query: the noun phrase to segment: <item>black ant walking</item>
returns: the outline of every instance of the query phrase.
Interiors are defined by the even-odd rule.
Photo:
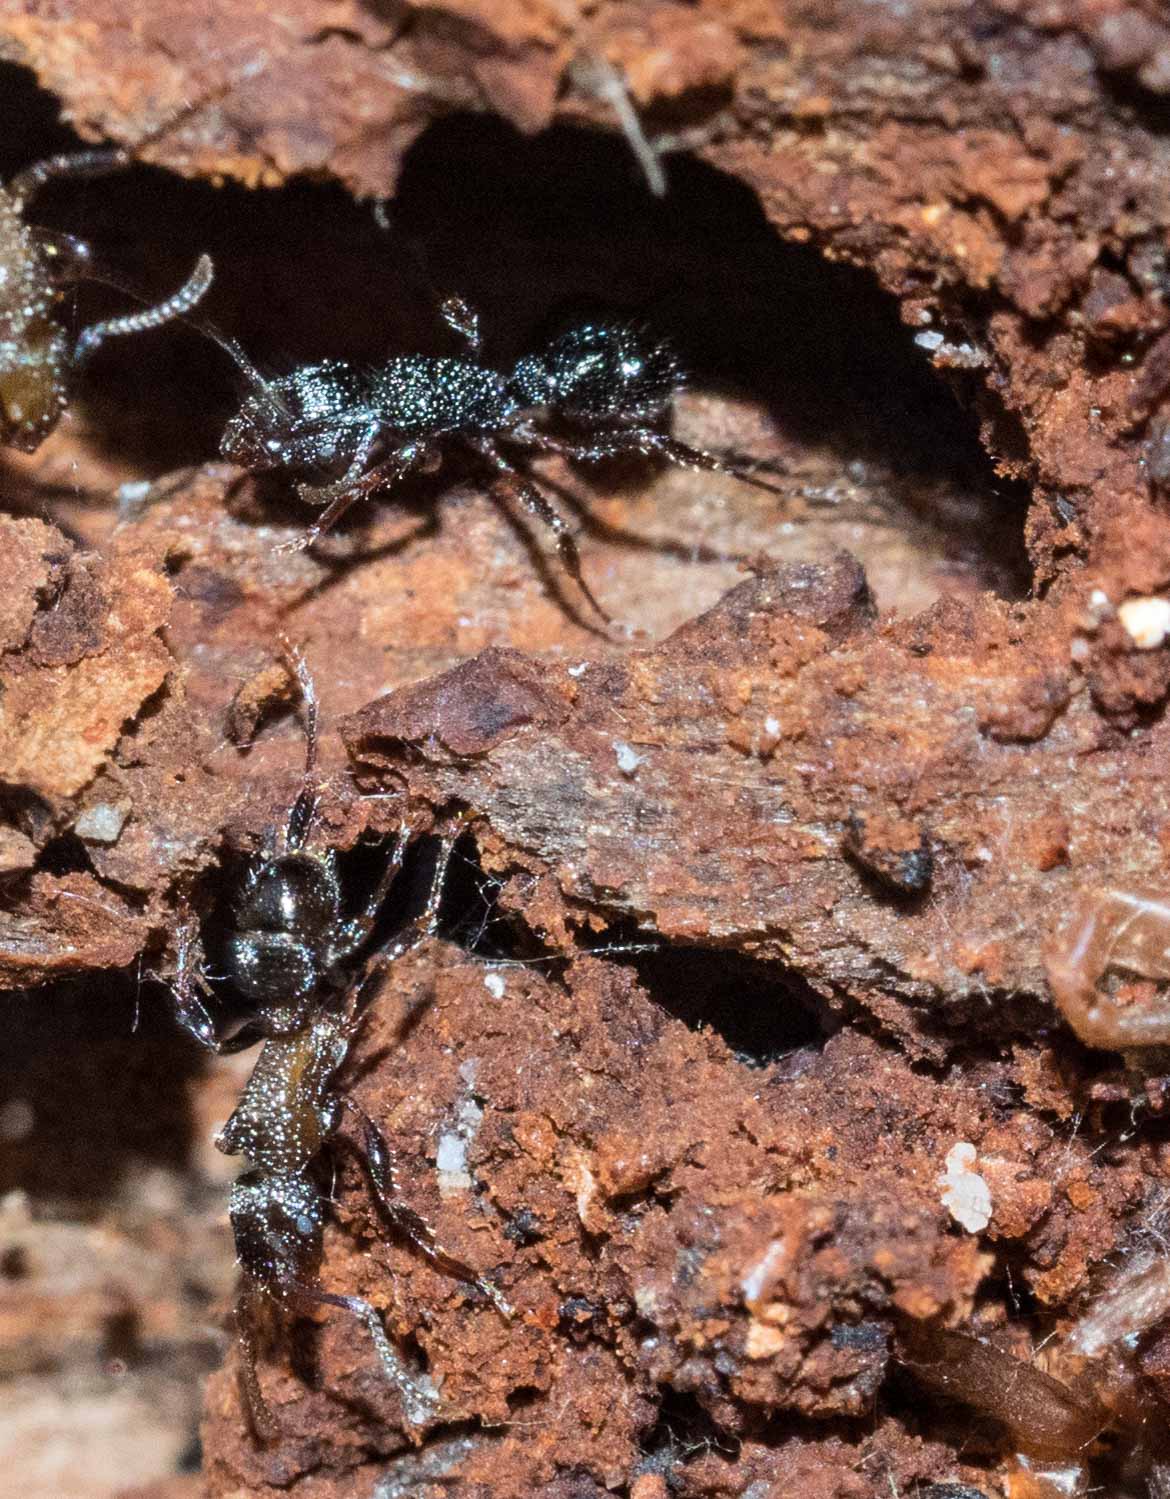
[[[55,314],[64,290],[84,280],[106,282],[137,300],[144,300],[109,269],[98,264],[88,244],[71,236],[33,227],[25,215],[36,193],[51,180],[97,177],[131,166],[134,157],[127,147],[111,147],[58,155],[33,163],[0,188],[0,444],[31,452],[36,450],[57,424],[66,407],[71,381],[88,358],[109,338],[142,333],[184,317],[199,303],[212,283],[213,267],[210,257],[201,254],[186,282],[171,296],[140,311],[92,323],[73,341]],[[196,107],[190,105],[160,128],[156,135]]]
[[[562,564],[602,619],[611,620],[582,578],[578,548],[565,521],[508,451],[513,449],[592,462],[634,453],[694,469],[724,473],[772,492],[780,492],[744,466],[684,444],[660,430],[672,398],[684,383],[680,362],[671,345],[629,322],[586,323],[552,340],[541,353],[523,357],[510,372],[501,373],[483,361],[478,316],[459,298],[442,302],[441,316],[467,347],[463,358],[402,356],[370,371],[336,360],[305,366],[270,380],[263,378],[235,343],[205,325],[242,368],[252,387],[222,436],[220,455],[252,471],[285,470],[296,476],[323,476],[325,483],[302,477],[295,490],[301,500],[324,509],[318,520],[289,549],[307,549],[362,497],[399,482],[413,471],[434,471],[442,465],[444,448],[456,445],[478,458],[494,478],[503,481],[530,514],[553,532]]]
[[[299,653],[288,652],[307,716],[304,781],[282,834],[248,866],[229,902],[224,953],[226,977],[250,1008],[238,1033],[220,1040],[206,1002],[211,991],[199,968],[196,924],[188,912],[180,925],[178,973],[173,992],[177,1018],[203,1046],[224,1054],[262,1040],[261,1052],[239,1103],[216,1140],[219,1150],[252,1162],[232,1188],[229,1214],[245,1283],[236,1309],[243,1389],[257,1435],[268,1441],[277,1431],[257,1378],[254,1328],[258,1297],[268,1296],[292,1312],[325,1304],[348,1310],[367,1327],[385,1374],[400,1392],[406,1425],[417,1430],[438,1412],[438,1394],[427,1375],[413,1371],[394,1349],[372,1304],[360,1298],[327,1292],[317,1283],[326,1198],[317,1176],[320,1154],[333,1142],[345,1143],[360,1159],[376,1205],[386,1220],[444,1271],[472,1283],[507,1318],[512,1310],[498,1289],[440,1246],[424,1219],[398,1198],[391,1148],[380,1129],[334,1081],[361,1024],[368,995],[387,966],[434,933],[455,834],[442,838],[425,910],[394,937],[368,954],[357,979],[348,978],[351,964],[366,945],[412,839],[404,825],[369,901],[358,917],[346,918],[334,854],[307,847],[314,809],[318,708],[313,682]],[[347,1112],[358,1125],[357,1142],[340,1133]]]

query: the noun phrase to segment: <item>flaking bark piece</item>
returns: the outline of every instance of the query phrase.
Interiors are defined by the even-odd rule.
[[[379,699],[341,726],[352,756],[376,784],[401,786],[434,804],[461,801],[483,817],[494,869],[511,870],[510,848],[553,875],[569,908],[636,920],[670,939],[725,945],[788,962],[824,993],[848,992],[878,1009],[917,1048],[935,1046],[924,1029],[876,998],[875,990],[945,1011],[958,1027],[990,988],[1043,993],[1042,947],[1075,881],[1119,879],[1119,867],[1155,878],[1163,857],[1152,819],[1118,845],[1109,828],[1130,825],[1134,796],[1166,808],[1164,725],[1149,729],[1146,756],[1135,762],[1109,734],[1069,667],[1075,612],[949,602],[904,625],[875,619],[862,575],[852,558],[786,567],[742,583],[711,610],[656,647],[615,660],[568,665],[488,654],[439,678]],[[1036,1012],[1015,1004],[996,1012],[1005,1030],[1028,1024]],[[869,874],[904,894],[922,893],[929,872],[930,901],[890,900]],[[1064,808],[1093,807],[1074,831]],[[1039,695],[1047,706],[1042,726],[1031,710]],[[468,722],[501,729],[470,734]]]
[[[128,723],[165,681],[173,661],[158,634],[170,615],[171,589],[157,561],[128,544],[103,560],[76,552],[66,540],[37,521],[4,521],[16,544],[0,549],[0,596],[19,601],[11,612],[10,635],[15,636],[24,624],[26,649],[0,655],[0,779],[10,787],[20,787],[50,801],[74,796],[92,779]],[[28,611],[30,584],[35,607]]]

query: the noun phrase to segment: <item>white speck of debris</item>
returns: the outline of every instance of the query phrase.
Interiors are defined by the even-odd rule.
[[[567,668],[568,673],[571,677],[578,678],[583,675],[588,668],[589,662],[581,662],[573,666]]]
[[[764,722],[764,728],[766,733],[771,736],[778,736],[780,732],[781,726],[779,720],[772,716],[768,716]]]
[[[467,1169],[467,1144],[457,1133],[447,1132],[439,1136],[436,1160],[441,1195],[467,1190],[473,1185]]]
[[[491,995],[497,1000],[503,998],[506,990],[506,983],[502,975],[493,972],[485,975],[484,986]]]
[[[989,363],[987,353],[968,341],[956,342],[947,341],[939,330],[929,330],[914,335],[914,340],[917,345],[932,354],[934,363],[942,367],[965,368],[977,368]]]
[[[1107,594],[1101,588],[1095,588],[1090,592],[1089,603],[1089,608],[1099,620],[1112,614],[1113,606]]]
[[[98,803],[84,810],[75,821],[74,830],[78,837],[85,841],[101,844],[112,844],[116,842],[127,819],[128,811],[125,807],[110,803]]]
[[[583,1154],[577,1152],[576,1159],[572,1163],[576,1183],[569,1183],[576,1186],[576,1203],[579,1220],[585,1224],[596,1190],[596,1180]]]
[[[740,1287],[746,1305],[753,1310],[764,1301],[791,1256],[782,1241],[773,1240],[762,1256],[750,1266],[741,1278]]]
[[[1152,596],[1126,600],[1118,609],[1118,616],[1121,623],[1137,647],[1142,650],[1150,650],[1161,646],[1170,632],[1170,599]]]
[[[992,1203],[990,1190],[984,1178],[971,1169],[977,1159],[977,1148],[969,1142],[958,1142],[950,1149],[945,1160],[946,1174],[937,1179],[944,1188],[941,1200],[957,1223],[969,1232],[978,1233],[987,1227],[992,1215]]]
[[[473,1184],[467,1161],[468,1147],[477,1132],[485,1112],[471,1096],[465,1096],[456,1107],[453,1127],[444,1130],[438,1139],[436,1153],[436,1166],[440,1196],[445,1197],[469,1190]],[[467,1059],[460,1066],[460,1076],[468,1087],[473,1084],[478,1065],[478,1058]]]
[[[646,757],[638,754],[626,741],[616,740],[613,743],[619,770],[626,775],[633,775]]]

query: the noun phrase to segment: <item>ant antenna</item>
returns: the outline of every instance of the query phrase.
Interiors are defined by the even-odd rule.
[[[282,653],[287,667],[296,680],[305,714],[305,729],[306,749],[303,776],[303,787],[290,812],[285,838],[286,847],[294,852],[302,847],[308,834],[316,805],[315,778],[318,756],[319,718],[319,702],[314,681],[300,649],[285,637],[282,641]]]
[[[268,390],[270,384],[248,357],[237,340],[225,334],[213,323],[206,319],[183,317],[184,321],[197,331],[205,335],[226,352],[244,375],[250,385],[259,390]]]
[[[91,325],[82,331],[75,344],[72,355],[72,364],[80,367],[108,338],[148,331],[182,317],[201,300],[211,285],[214,275],[213,262],[208,254],[199,257],[189,278],[178,291],[161,302],[138,312],[107,319]]]
[[[632,100],[625,78],[602,54],[591,51],[582,51],[575,56],[570,65],[570,76],[578,86],[611,109],[654,197],[666,197],[668,183],[658,151],[646,135]]]

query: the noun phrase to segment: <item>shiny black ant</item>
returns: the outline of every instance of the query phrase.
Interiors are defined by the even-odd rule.
[[[363,911],[351,918],[343,914],[343,894],[334,851],[307,847],[315,808],[319,710],[315,684],[300,653],[288,647],[285,656],[296,682],[305,715],[305,761],[301,787],[282,830],[270,829],[263,846],[230,889],[225,904],[220,959],[224,978],[247,1011],[244,1025],[231,1039],[220,1039],[207,1002],[213,995],[202,971],[197,921],[187,908],[182,909],[178,932],[176,979],[172,989],[176,1018],[201,1045],[219,1052],[239,1051],[266,1037],[294,1034],[309,1025],[325,991],[337,991],[347,983],[350,964],[368,940],[404,857],[411,833],[404,826]]]
[[[64,289],[86,280],[105,282],[141,301],[136,292],[108,269],[97,265],[87,244],[71,236],[37,228],[29,224],[25,214],[35,194],[51,180],[97,177],[129,166],[134,159],[128,148],[116,147],[58,155],[33,163],[0,189],[0,444],[31,452],[36,450],[57,424],[66,407],[70,383],[85,361],[109,338],[145,332],[184,317],[199,303],[212,283],[213,267],[209,256],[201,255],[186,282],[171,296],[142,310],[92,323],[73,341],[55,314]]]
[[[253,387],[223,433],[220,455],[248,470],[326,476],[326,482],[297,482],[298,498],[324,510],[318,520],[288,549],[307,549],[360,499],[417,471],[433,471],[441,466],[444,446],[458,445],[480,460],[494,478],[503,482],[531,515],[553,532],[563,566],[604,621],[610,619],[582,578],[578,549],[567,524],[505,448],[593,463],[631,453],[705,471],[725,473],[774,493],[779,491],[740,465],[684,444],[660,430],[673,396],[684,382],[679,358],[667,342],[628,322],[588,322],[552,340],[542,352],[522,358],[510,372],[502,373],[483,362],[478,317],[460,298],[442,302],[441,316],[467,347],[464,358],[403,356],[369,371],[338,360],[304,366],[270,381],[261,376],[235,343],[203,325],[238,362]]]
[[[378,1127],[336,1083],[375,981],[390,964],[434,933],[455,836],[443,837],[424,911],[393,938],[368,953],[358,978],[347,980],[350,965],[366,946],[412,837],[404,825],[366,908],[355,918],[345,918],[335,856],[306,847],[314,810],[318,707],[313,682],[299,653],[288,651],[307,715],[304,783],[281,835],[249,865],[228,904],[224,975],[249,1008],[244,1026],[229,1038],[220,1040],[206,1002],[211,991],[199,968],[197,926],[188,911],[181,922],[174,1002],[178,1020],[203,1046],[223,1054],[262,1040],[261,1051],[239,1103],[215,1142],[220,1150],[252,1162],[231,1189],[230,1218],[244,1283],[236,1310],[243,1391],[257,1436],[269,1441],[278,1431],[256,1376],[255,1331],[257,1300],[266,1295],[292,1312],[329,1304],[352,1312],[368,1329],[384,1373],[400,1392],[405,1423],[415,1431],[438,1413],[438,1394],[427,1375],[413,1371],[392,1347],[375,1308],[364,1299],[327,1292],[317,1282],[326,1199],[317,1176],[321,1154],[334,1141],[345,1144],[358,1156],[380,1214],[440,1268],[474,1285],[506,1317],[512,1312],[499,1290],[438,1244],[426,1221],[398,1199],[391,1148]],[[357,1121],[359,1142],[340,1134],[345,1114]]]

